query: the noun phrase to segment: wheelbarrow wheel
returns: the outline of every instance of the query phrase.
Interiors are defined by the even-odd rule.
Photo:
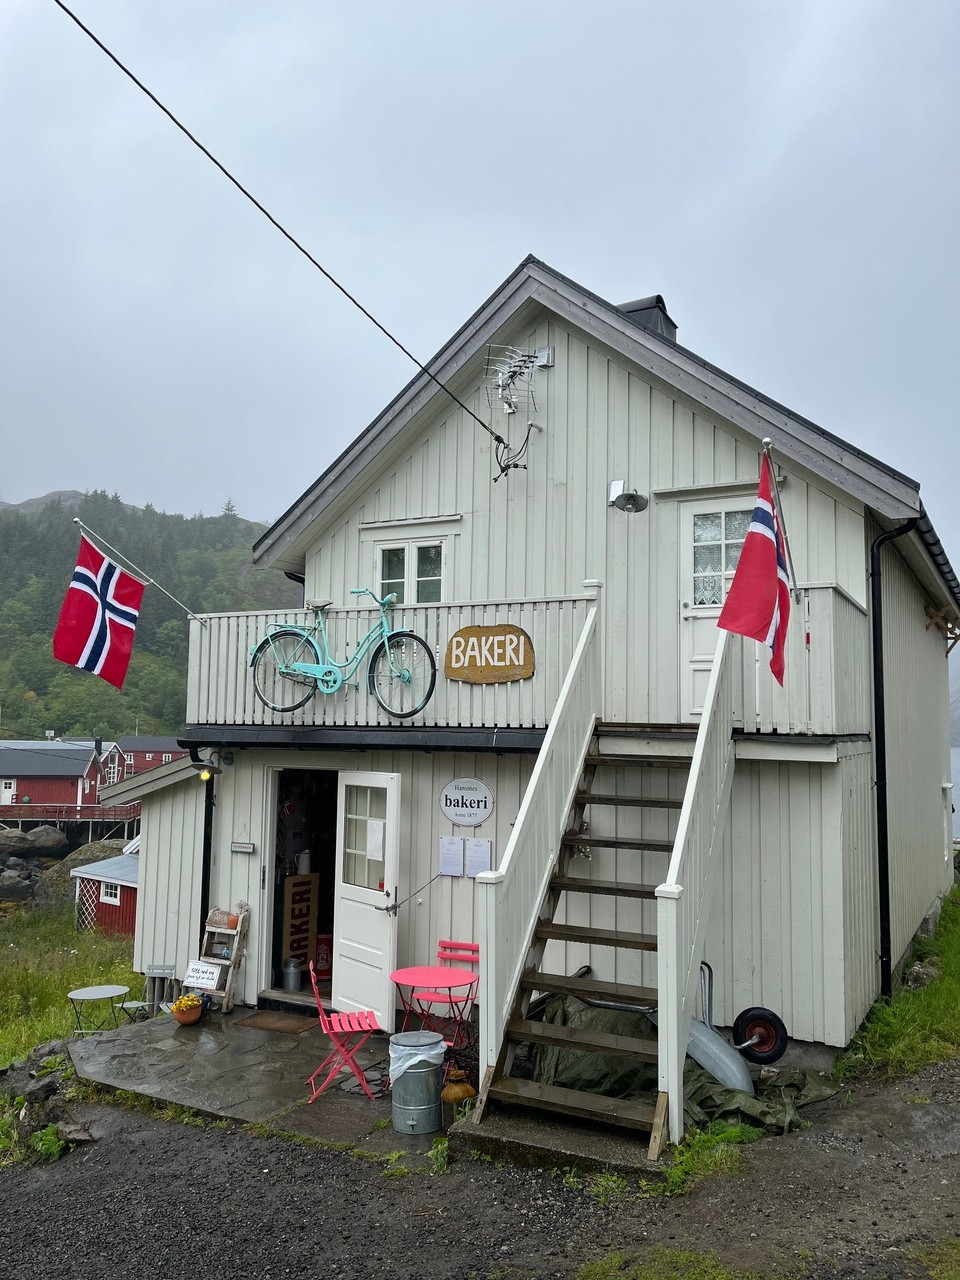
[[[735,1020],[733,1026],[734,1045],[746,1061],[761,1065],[775,1062],[782,1057],[787,1048],[788,1034],[782,1019],[773,1011],[760,1007],[743,1010]]]

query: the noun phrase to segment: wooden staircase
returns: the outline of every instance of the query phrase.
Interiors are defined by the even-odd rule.
[[[656,1005],[656,924],[655,889],[666,873],[696,734],[692,726],[615,725],[598,722],[554,871],[543,899],[526,967],[515,996],[498,1060],[481,1101],[480,1116],[491,1103],[528,1107],[651,1133],[650,1157],[659,1155],[665,1133],[666,1097],[661,1094],[656,1107],[577,1090],[545,1085],[511,1073],[519,1045],[528,1044],[629,1057],[639,1062],[657,1063],[657,1041],[582,1030],[529,1018],[531,1002],[538,996],[556,994],[650,1008]],[[543,962],[548,945],[553,944],[550,969]],[[640,981],[622,981],[625,974]],[[565,944],[565,956],[555,944]]]

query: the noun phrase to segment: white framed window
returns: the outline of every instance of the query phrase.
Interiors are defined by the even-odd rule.
[[[100,902],[113,905],[119,905],[120,899],[120,887],[119,883],[107,882],[101,882],[100,887]]]
[[[125,753],[124,757],[126,765],[134,765],[134,757],[133,753]]]
[[[105,771],[106,781],[108,785],[114,783],[118,780],[118,764],[115,757],[111,757]]]
[[[752,509],[736,510],[714,510],[694,513],[692,521],[692,602],[694,606],[718,606],[722,604],[733,578],[752,515]]]
[[[164,753],[162,756],[162,763],[169,763],[173,758],[171,753]]]
[[[396,594],[398,603],[437,603],[444,597],[444,541],[440,539],[420,542],[413,540],[388,544],[377,543],[379,591],[381,598],[392,592]]]
[[[152,761],[154,757],[153,753],[146,753],[145,756],[145,760],[150,761]]]

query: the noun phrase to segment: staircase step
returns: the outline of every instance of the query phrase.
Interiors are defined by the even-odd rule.
[[[534,970],[522,975],[520,983],[522,988],[537,992],[546,992],[564,995],[568,994],[578,998],[592,998],[642,1007],[651,1007],[657,1004],[657,989],[587,977],[579,977]]]
[[[654,1121],[654,1108],[638,1102],[612,1098],[510,1077],[503,1077],[490,1086],[489,1096],[502,1102],[553,1111],[630,1128],[650,1131]]]
[[[610,805],[618,807],[641,807],[671,809],[679,810],[684,802],[679,799],[663,799],[643,797],[635,797],[605,794],[594,794],[587,791],[578,791],[575,797],[575,803],[582,805]]]
[[[671,853],[675,842],[631,837],[600,837],[587,834],[570,832],[562,837],[561,844],[566,847],[607,848],[620,848],[628,850]]]
[[[616,947],[624,949],[655,951],[657,946],[657,935],[570,925],[544,921],[537,925],[535,932],[537,938],[582,942],[587,944]]]
[[[568,876],[554,876],[551,882],[551,887],[565,891],[630,898],[655,899],[657,886],[650,885],[601,880],[591,880],[580,877]]]
[[[690,723],[682,724],[656,723],[615,723],[596,720],[596,731],[598,735],[614,736],[627,738],[640,737],[648,738],[697,739],[698,726]]]
[[[658,1058],[658,1045],[656,1039],[645,1039],[597,1031],[590,1031],[536,1020],[518,1019],[508,1024],[506,1031],[507,1038],[515,1041],[545,1045],[586,1052],[595,1052],[630,1057],[649,1062],[656,1062]]]
[[[676,756],[620,753],[616,754],[606,752],[602,754],[590,754],[585,758],[584,765],[593,766],[663,768],[675,768],[689,770],[691,760],[686,756]]]

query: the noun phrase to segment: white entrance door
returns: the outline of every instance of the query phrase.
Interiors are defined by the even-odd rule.
[[[16,783],[16,779],[2,779],[0,782],[0,804],[11,804],[15,793]]]
[[[395,992],[389,976],[396,966],[396,915],[383,909],[396,903],[398,875],[400,774],[342,771],[338,776],[338,801],[332,1004],[337,1011],[374,1010],[383,1029],[390,1032],[394,1026]]]
[[[715,499],[681,504],[679,538],[680,561],[680,664],[681,722],[696,719],[702,712],[718,636],[716,623],[734,572],[750,522],[754,504],[752,499],[742,497]]]

